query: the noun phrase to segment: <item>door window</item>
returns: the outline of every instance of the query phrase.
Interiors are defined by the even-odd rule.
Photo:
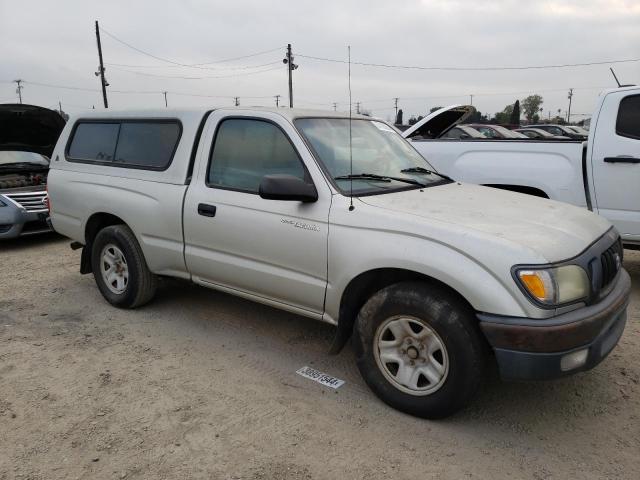
[[[633,96],[628,96],[621,100],[616,123],[616,133],[619,135],[636,139],[640,139],[640,95],[635,95]]]
[[[258,193],[258,189],[263,177],[272,174],[288,174],[306,181],[306,171],[296,151],[290,141],[279,127],[269,122],[260,120],[235,118],[222,121],[217,130],[211,155],[207,177],[207,186],[212,187],[242,191],[252,193]]]

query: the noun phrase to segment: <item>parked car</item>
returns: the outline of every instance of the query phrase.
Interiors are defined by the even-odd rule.
[[[382,400],[402,411],[434,419],[454,413],[472,398],[483,377],[487,351],[492,347],[502,375],[506,379],[545,379],[559,377],[594,367],[614,348],[624,329],[631,279],[621,266],[622,250],[619,235],[607,220],[575,206],[454,181],[440,174],[389,124],[363,116],[348,117],[334,112],[252,108],[203,109],[93,112],[71,119],[55,148],[49,179],[51,219],[56,231],[71,238],[81,250],[80,273],[92,273],[104,299],[119,308],[136,308],[152,300],[159,276],[178,277],[335,325],[334,353],[352,336],[358,367],[367,384]]]
[[[49,166],[49,159],[59,135],[65,124],[64,119],[55,111],[33,105],[15,104],[0,104],[0,240],[31,234],[45,232],[51,230],[46,222],[48,211],[45,203],[46,195],[46,183]]]
[[[538,125],[529,125],[530,128],[535,128],[539,129],[544,130],[554,135],[563,136],[567,136],[575,140],[579,140],[583,141],[588,139],[588,132],[585,134],[577,132],[568,126],[561,125],[547,124],[540,124]]]
[[[492,139],[527,139],[528,137],[519,133],[499,125],[479,124],[471,124],[467,126],[474,128],[486,137]]]
[[[630,248],[640,248],[640,140],[640,87],[624,87],[601,92],[595,107],[591,131],[586,144],[580,140],[557,142],[525,142],[511,141],[507,144],[496,141],[480,142],[440,142],[437,124],[442,132],[460,122],[473,111],[473,107],[459,105],[444,108],[428,116],[402,134],[441,172],[462,181],[501,188],[557,200],[588,208],[610,220],[621,233],[625,245]],[[432,140],[423,139],[422,131],[430,131]],[[438,112],[444,113],[447,123],[438,118]]]
[[[448,130],[441,138],[444,139],[482,139],[487,138],[475,129],[471,127],[463,125],[459,125]]]
[[[571,140],[571,138],[567,136],[557,136],[550,133],[544,130],[535,128],[524,127],[513,130],[528,137],[533,139],[552,140]]]
[[[579,126],[572,125],[568,125],[565,127],[575,132],[580,135],[584,136],[588,136],[589,135],[589,131]]]

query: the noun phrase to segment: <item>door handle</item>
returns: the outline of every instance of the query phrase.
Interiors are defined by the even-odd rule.
[[[203,216],[210,217],[215,217],[216,211],[216,206],[211,205],[202,203],[201,202],[198,206],[198,214]]]
[[[640,158],[638,158],[630,156],[619,156],[615,157],[605,157],[604,160],[605,163],[625,163],[636,164],[640,163]]]

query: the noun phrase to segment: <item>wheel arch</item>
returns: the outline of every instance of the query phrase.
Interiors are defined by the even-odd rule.
[[[87,274],[92,272],[91,259],[91,253],[94,239],[100,230],[106,227],[114,225],[126,225],[126,222],[116,215],[104,212],[98,212],[91,215],[86,222],[84,230],[84,246],[82,250],[80,270],[81,274]]]
[[[444,288],[460,300],[465,307],[474,310],[469,301],[461,294],[449,285],[433,277],[420,272],[401,268],[375,268],[359,274],[348,283],[341,296],[340,303],[338,321],[335,335],[329,352],[335,354],[339,353],[351,336],[357,315],[364,304],[373,294],[388,286],[405,281],[418,281]]]

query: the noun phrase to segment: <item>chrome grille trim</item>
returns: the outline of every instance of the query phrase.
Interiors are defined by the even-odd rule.
[[[47,212],[48,210],[43,203],[43,200],[47,195],[46,191],[39,191],[35,192],[13,193],[6,193],[1,195],[5,198],[12,202],[19,207],[24,209],[29,212]]]

